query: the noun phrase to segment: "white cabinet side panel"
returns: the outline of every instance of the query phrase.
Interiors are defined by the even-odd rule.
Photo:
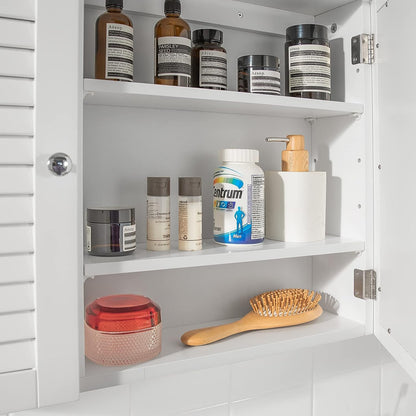
[[[377,205],[376,228],[377,254],[376,267],[380,281],[381,291],[377,305],[376,334],[396,360],[416,379],[416,341],[414,315],[414,294],[416,290],[416,281],[413,275],[416,265],[415,246],[416,224],[415,216],[416,208],[416,195],[413,179],[415,175],[414,156],[416,152],[416,142],[413,136],[416,109],[414,102],[416,87],[407,69],[416,66],[416,55],[409,52],[408,45],[401,39],[412,36],[412,23],[416,17],[416,7],[413,1],[389,2],[388,7],[381,7],[377,15],[377,56],[376,60],[378,81],[377,90],[378,96],[377,133],[378,141],[377,164],[381,168],[376,170],[376,197]],[[398,24],[402,30],[396,31]],[[405,61],[405,65],[398,64]]]
[[[8,19],[0,18],[0,46],[3,46],[13,48],[17,48],[34,49],[34,32],[35,26],[34,22],[18,20],[16,19]]]
[[[2,76],[25,77],[30,78],[34,78],[34,52],[30,50],[16,49],[0,47],[0,75]]]
[[[35,199],[36,313],[38,397],[40,407],[76,400],[79,395],[79,311],[79,296],[82,279],[81,202],[81,189],[80,182],[82,166],[80,152],[82,109],[82,69],[83,1],[79,0],[59,4],[59,18],[51,18],[51,11],[56,10],[56,0],[37,1],[36,41],[36,77],[35,186]],[[47,169],[47,162],[50,156],[58,152],[66,153],[72,159],[73,169],[65,176],[55,176]]]
[[[354,297],[353,272],[355,268],[371,268],[373,263],[372,234],[372,180],[368,173],[372,174],[372,156],[371,69],[369,65],[351,65],[350,39],[358,33],[362,33],[370,30],[370,6],[365,2],[354,1],[317,17],[317,23],[329,26],[333,23],[337,24],[338,30],[330,35],[332,74],[332,99],[364,103],[365,107],[364,114],[356,118],[352,116],[346,117],[321,118],[312,125],[312,149],[311,158],[314,171],[327,171],[326,234],[340,235],[365,241],[365,252],[357,255],[323,256],[313,258],[313,283],[315,289],[323,291],[328,295],[329,305],[340,315],[366,324],[368,333],[372,332],[373,315],[372,310],[372,302],[366,302]]]
[[[36,407],[36,370],[29,370],[15,373],[7,373],[0,376],[0,413],[5,413],[29,409]]]

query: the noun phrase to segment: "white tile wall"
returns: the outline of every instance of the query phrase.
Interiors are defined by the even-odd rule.
[[[412,381],[405,371],[395,362],[391,360],[391,362],[385,363],[382,368],[381,404],[381,416],[414,416],[416,413],[416,383]]]
[[[130,416],[130,412],[129,405],[130,401],[129,396],[129,386],[125,385],[99,390],[89,392],[81,394],[79,401],[70,403],[63,405],[46,407],[31,411],[15,413],[16,416]]]
[[[311,386],[312,382],[312,352],[309,350],[301,350],[262,358],[239,363],[232,366],[231,388],[230,399],[232,402],[264,395],[270,392],[274,392],[299,386]]]
[[[311,415],[312,403],[312,392],[309,385],[293,388],[295,389],[287,389],[269,393],[245,400],[234,402],[230,405],[230,416],[245,416],[268,415],[291,415],[304,416]]]
[[[182,413],[185,416],[229,416],[229,406],[230,405],[226,404],[224,405],[220,405],[208,408],[195,410],[190,412]]]
[[[193,410],[204,409],[218,405],[224,405],[228,403],[230,384],[230,366],[220,367],[158,378],[152,378],[135,384],[131,386],[131,416],[142,416],[145,412],[154,416],[164,416],[184,414]]]

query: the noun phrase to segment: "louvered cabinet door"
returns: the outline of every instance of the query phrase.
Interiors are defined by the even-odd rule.
[[[67,6],[48,0],[14,0],[0,3],[0,414],[9,413],[72,400],[78,398],[79,362],[79,322],[78,305],[80,273],[80,238],[79,234],[80,206],[77,163],[80,149],[81,74],[79,62],[82,51],[79,40],[81,33],[81,8],[77,0]],[[75,168],[66,178],[54,177],[47,167],[49,155],[59,151],[71,154]],[[72,20],[64,25],[58,15]]]

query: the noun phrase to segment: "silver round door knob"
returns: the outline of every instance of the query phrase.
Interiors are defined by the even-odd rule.
[[[58,176],[63,176],[67,174],[71,171],[72,167],[72,163],[71,159],[67,154],[63,153],[54,153],[49,159],[47,165],[48,165],[48,169],[54,174]]]

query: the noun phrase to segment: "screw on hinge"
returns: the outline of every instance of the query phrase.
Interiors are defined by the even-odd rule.
[[[388,334],[391,334],[392,332],[391,328],[388,328],[387,330]]]
[[[243,18],[244,16],[245,15],[241,12],[238,12],[237,14],[239,18]]]
[[[335,23],[334,22],[331,26],[331,33],[336,33],[337,29],[337,24]]]

